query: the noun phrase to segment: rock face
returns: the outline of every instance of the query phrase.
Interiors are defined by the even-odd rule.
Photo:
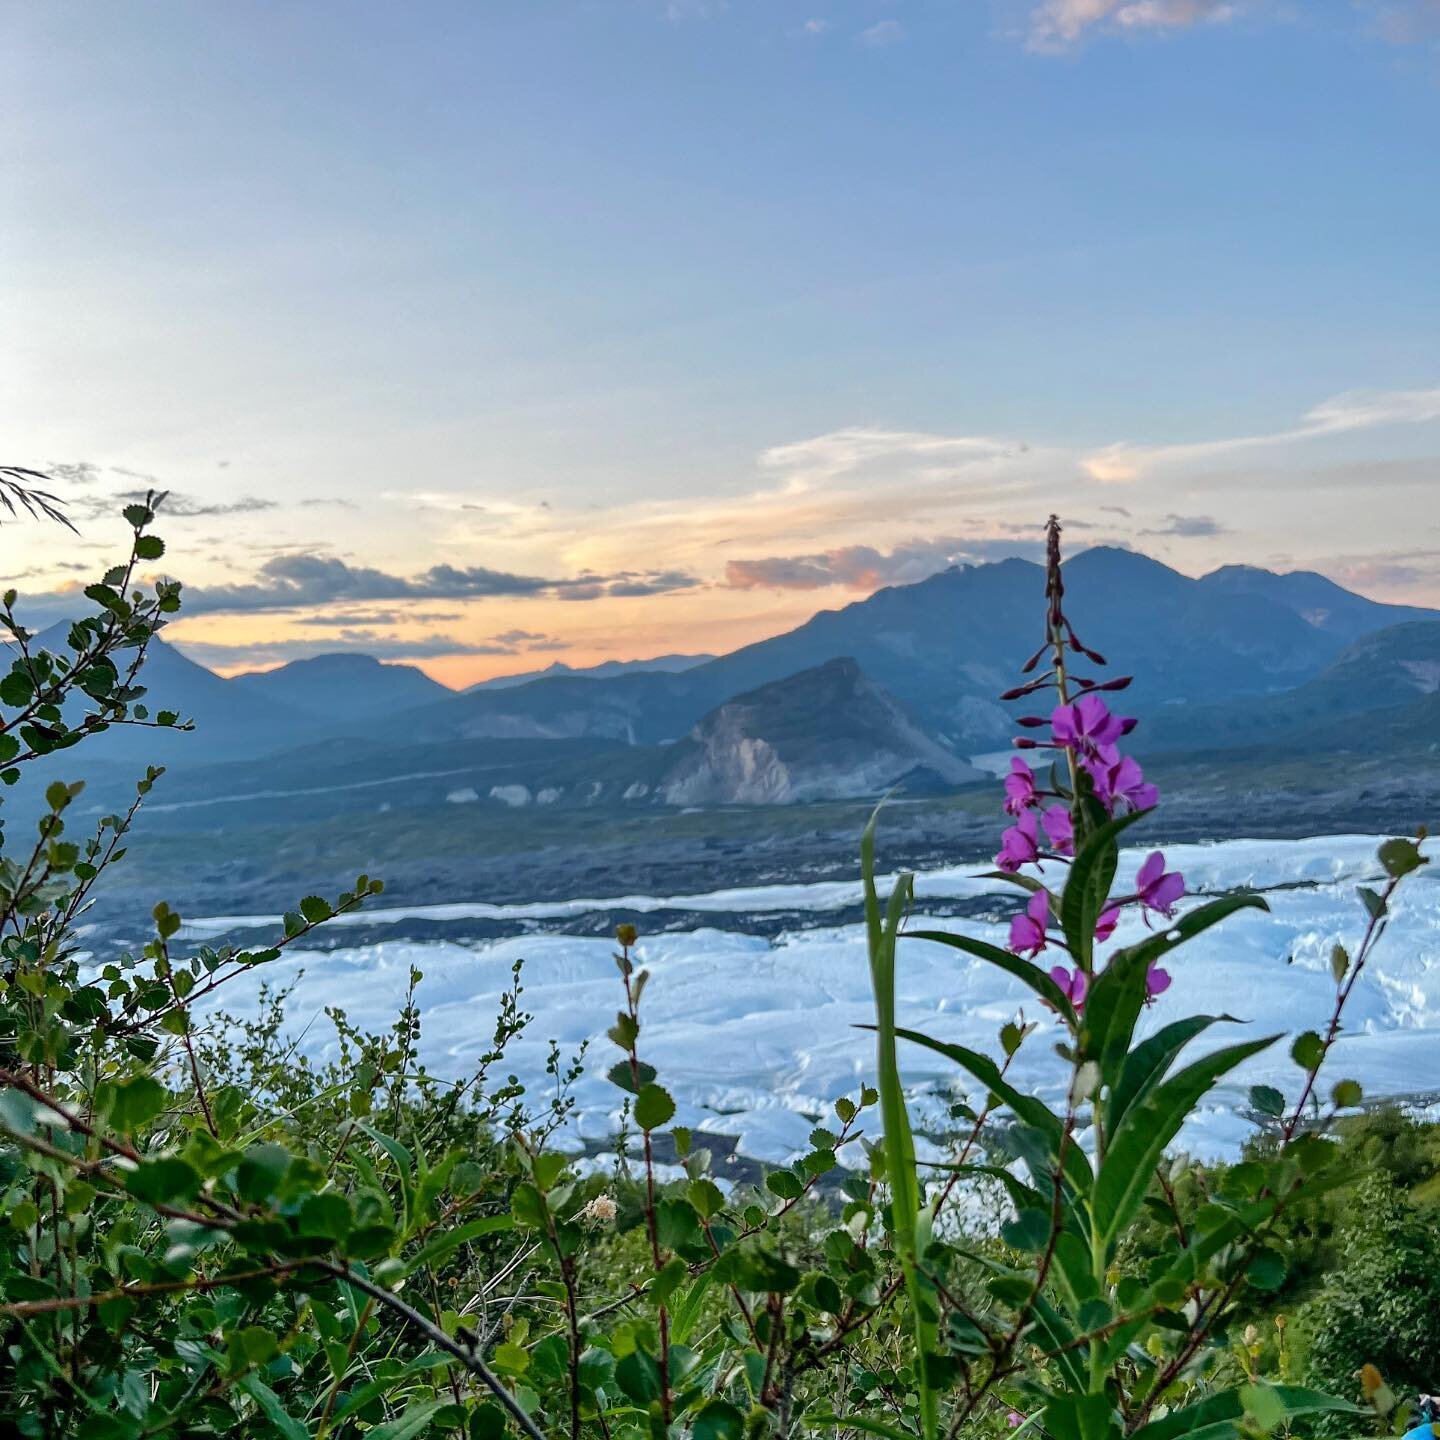
[[[736,697],[706,715],[679,744],[656,789],[670,805],[735,804],[780,804],[811,800],[853,798],[877,794],[897,784],[925,791],[985,779],[982,773],[922,733],[889,695],[870,682],[853,659],[840,658]]]

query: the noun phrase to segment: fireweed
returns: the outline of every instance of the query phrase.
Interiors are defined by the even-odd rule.
[[[1026,760],[1015,756],[1004,782],[1004,810],[1017,820],[1003,835],[995,863],[1010,878],[1030,866],[1044,876],[1046,861],[1064,868],[1075,855],[1076,844],[1115,816],[1139,816],[1157,805],[1158,792],[1134,757],[1121,753],[1118,743],[1136,729],[1136,719],[1112,714],[1101,694],[1128,688],[1130,676],[1104,681],[1073,674],[1066,656],[1105,666],[1104,657],[1082,643],[1064,612],[1059,523],[1053,516],[1047,530],[1047,641],[1024,667],[1029,678],[1001,698],[1015,700],[1053,691],[1056,703],[1049,717],[1025,716],[1018,723],[1028,729],[1050,728],[1049,739],[1020,736],[1013,743],[1025,752],[1051,751],[1049,777],[1040,777]],[[1124,909],[1137,905],[1147,917],[1172,918],[1186,888],[1182,874],[1165,870],[1164,853],[1155,850],[1140,865],[1134,892],[1110,897],[1093,922],[1093,940],[1104,942],[1113,935]],[[1027,907],[1010,922],[1009,949],[1032,960],[1051,947],[1070,950],[1060,927],[1059,895],[1037,880]],[[1077,1012],[1082,1008],[1096,972],[1092,951],[1050,968],[1049,974]],[[1172,982],[1168,972],[1155,963],[1146,972],[1147,1000],[1162,994]],[[1032,673],[1048,654],[1050,666],[1038,675]]]
[[[1179,1200],[1175,1184],[1189,1164],[1165,1154],[1212,1086],[1280,1037],[1246,1039],[1179,1066],[1185,1046],[1231,1016],[1184,1015],[1141,1038],[1137,1022],[1172,980],[1160,962],[1173,950],[1240,910],[1268,908],[1258,894],[1231,895],[1180,909],[1186,882],[1157,849],[1139,863],[1132,888],[1115,890],[1121,837],[1155,808],[1159,791],[1121,746],[1137,721],[1112,712],[1105,698],[1131,683],[1084,673],[1107,662],[1080,639],[1065,611],[1058,520],[1048,524],[1045,639],[1004,701],[1048,697],[1048,712],[1025,715],[1004,789],[1005,828],[995,860],[999,877],[1028,893],[1004,948],[959,933],[903,930],[914,878],[904,874],[884,907],[874,884],[874,821],[862,846],[879,1047],[877,1057],[894,1245],[904,1276],[916,1360],[913,1426],[925,1440],[955,1439],[989,1416],[1063,1440],[1259,1435],[1312,1412],[1368,1413],[1349,1401],[1244,1375],[1227,1384],[1216,1360],[1246,1287],[1262,1292],[1281,1283],[1287,1263],[1274,1225],[1281,1214],[1344,1180],[1325,1132],[1338,1112],[1360,1103],[1360,1086],[1342,1079],[1322,1107],[1316,1079],[1341,1030],[1344,1006],[1386,924],[1392,896],[1403,878],[1425,863],[1415,840],[1389,840],[1380,849],[1384,889],[1360,888],[1368,921],[1356,953],[1334,947],[1335,1004],[1327,1031],[1298,1036],[1290,1052],[1303,1077],[1293,1101],[1269,1085],[1250,1089],[1251,1109],[1269,1131],[1265,1145],[1197,1209]],[[1020,1015],[1000,1032],[1004,1061],[897,1026],[895,979],[901,942],[939,943],[995,966],[1026,986],[1065,1026],[1057,1051],[1071,1068],[1062,1106],[1053,1109],[1012,1077],[1012,1064],[1036,1026]],[[900,1038],[953,1060],[989,1098],[941,1183],[927,1186],[918,1164],[896,1055]],[[938,1221],[958,1182],[983,1177],[1004,1187],[1015,1212],[1002,1231],[1005,1257],[963,1252],[984,1278],[977,1292],[959,1294]],[[1126,1271],[1124,1240],[1144,1211],[1164,1218],[1168,1249],[1135,1274]],[[1139,911],[1148,930],[1136,944],[1108,948],[1126,911]],[[877,1419],[860,1427],[899,1440],[896,1428]]]

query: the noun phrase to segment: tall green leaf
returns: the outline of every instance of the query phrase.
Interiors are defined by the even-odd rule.
[[[1093,969],[1094,926],[1110,894],[1118,863],[1118,837],[1150,811],[1137,811],[1105,822],[1087,837],[1074,858],[1061,899],[1060,920],[1075,963],[1088,973]]]
[[[1092,1208],[1096,1237],[1108,1247],[1139,1210],[1150,1184],[1155,1166],[1200,1098],[1223,1075],[1280,1038],[1274,1035],[1219,1050],[1201,1059],[1155,1089],[1139,1103],[1132,1106],[1113,1136],[1093,1189]]]
[[[919,1268],[918,1218],[920,1190],[912,1135],[898,1065],[895,1002],[895,966],[898,931],[913,889],[913,876],[900,875],[883,912],[875,884],[874,843],[879,810],[877,806],[862,834],[861,855],[869,961],[876,1008],[877,1080],[885,1139],[886,1174],[890,1185],[893,1239],[905,1282],[917,1350],[916,1370],[921,1424],[925,1440],[934,1440],[939,1428],[938,1398],[926,1375],[923,1357],[935,1349],[935,1325],[931,1303],[924,1293]]]
[[[962,935],[936,931],[911,931],[903,938],[924,940],[946,945],[977,957],[1017,978],[1073,1024],[1076,1015],[1068,997],[1044,969],[994,945]]]

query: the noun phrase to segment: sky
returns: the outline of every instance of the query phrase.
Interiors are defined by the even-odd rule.
[[[124,543],[116,509],[150,486],[166,490],[164,573],[185,582],[186,610],[171,634],[196,659],[229,673],[341,648],[412,661],[454,686],[550,663],[727,650],[945,565],[1036,553],[1045,515],[1058,510],[1074,544],[1128,544],[1193,575],[1230,562],[1318,570],[1375,598],[1440,605],[1440,0],[425,0],[249,0],[241,6],[180,0],[4,0],[0,26],[10,63],[0,105],[0,379],[6,462],[46,471],[81,533],[0,516],[0,562],[38,620],[66,614]]]

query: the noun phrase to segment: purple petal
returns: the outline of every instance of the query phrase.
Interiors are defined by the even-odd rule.
[[[1164,857],[1163,852],[1156,851],[1151,853],[1141,865],[1138,870],[1136,880],[1137,890],[1144,894],[1162,874],[1164,867]]]

